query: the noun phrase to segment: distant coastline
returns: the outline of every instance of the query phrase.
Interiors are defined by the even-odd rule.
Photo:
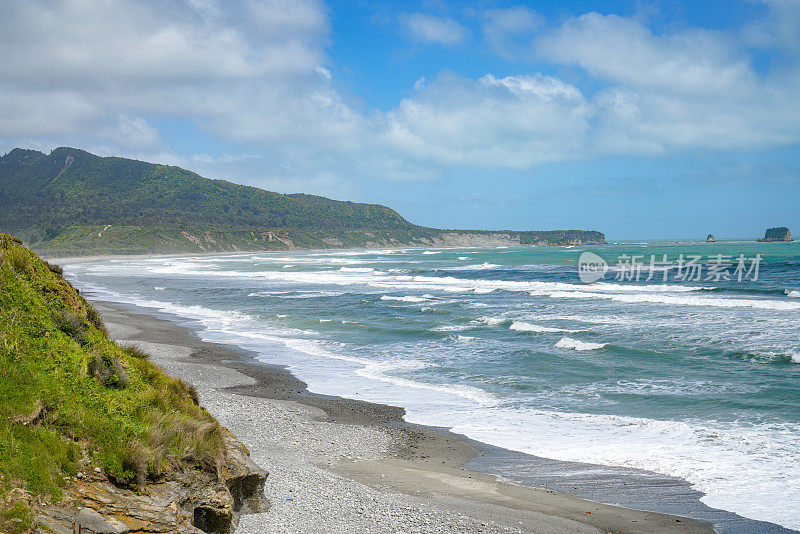
[[[16,148],[0,158],[0,229],[18,236],[37,252],[51,256],[91,256],[109,254],[155,254],[395,247],[570,245],[604,244],[606,239],[602,232],[590,230],[547,230],[539,231],[448,229],[429,228],[411,223],[394,210],[382,205],[340,201],[308,194],[282,194],[220,180],[208,179],[181,168],[116,157],[100,157],[79,149],[60,147],[47,154],[34,150]]]

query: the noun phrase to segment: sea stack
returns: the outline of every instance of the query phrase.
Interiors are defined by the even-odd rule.
[[[708,234],[706,241],[707,243],[711,243],[715,242],[715,238],[713,234]]]
[[[777,227],[773,228],[766,229],[765,238],[758,240],[764,242],[776,242],[781,241],[786,242],[793,241],[791,233],[787,227]]]

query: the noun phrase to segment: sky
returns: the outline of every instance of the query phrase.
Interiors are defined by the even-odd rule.
[[[416,224],[445,228],[518,229],[593,229],[605,232],[608,240],[757,237],[772,225],[800,229],[800,0],[559,2],[318,0],[178,0],[170,1],[0,0],[0,154],[19,146],[46,151],[61,146],[182,166],[200,174],[286,193],[299,192],[388,205]]]

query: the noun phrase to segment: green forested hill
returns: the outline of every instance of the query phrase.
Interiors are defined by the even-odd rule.
[[[16,229],[34,226],[61,227],[71,225],[159,225],[164,224],[315,228],[405,228],[413,226],[394,211],[384,206],[337,201],[310,195],[285,195],[220,180],[211,180],[180,168],[115,157],[99,157],[78,149],[58,148],[48,155],[36,151],[15,149],[0,159],[0,204],[5,208],[0,216],[0,227]]]
[[[0,231],[17,233],[38,251],[59,254],[146,253],[413,245],[417,246],[459,244],[555,244],[604,242],[603,233],[576,230],[545,232],[510,232],[446,231],[416,226],[386,206],[341,201],[305,194],[281,194],[219,180],[211,180],[181,168],[116,157],[100,157],[78,149],[61,147],[47,154],[33,150],[14,149],[0,159]]]

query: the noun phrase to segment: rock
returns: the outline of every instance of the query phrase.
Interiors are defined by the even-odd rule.
[[[264,486],[266,481],[267,473],[253,462],[246,448],[233,435],[226,431],[224,438],[226,442],[227,458],[220,470],[220,476],[227,487],[233,499],[233,511],[239,514],[258,513],[268,510],[269,506],[264,494]]]
[[[112,517],[104,517],[94,510],[89,508],[83,508],[78,512],[75,522],[85,529],[89,529],[97,534],[127,534],[131,529],[124,523]]]
[[[715,242],[715,236],[714,238],[713,234],[708,234],[706,241],[707,243],[711,243]]]
[[[193,513],[193,525],[205,532],[213,534],[228,534],[232,531],[233,515],[231,508],[227,506],[217,506],[213,504],[204,504],[195,507]]]
[[[757,240],[763,242],[771,242],[782,241],[784,242],[793,241],[791,233],[787,227],[777,227],[773,228],[766,229],[765,238]]]
[[[267,511],[269,506],[263,491],[267,473],[252,461],[246,447],[227,431],[223,435],[226,452],[215,470],[190,469],[175,474],[172,480],[149,482],[137,490],[112,484],[106,476],[91,470],[73,483],[64,487],[64,497],[61,503],[40,503],[36,508],[36,523],[51,531],[70,533],[72,523],[99,534],[124,534],[130,532],[160,534],[172,533],[199,534],[206,532],[216,534],[229,534],[237,528],[239,515]]]

